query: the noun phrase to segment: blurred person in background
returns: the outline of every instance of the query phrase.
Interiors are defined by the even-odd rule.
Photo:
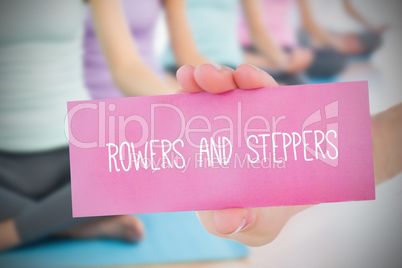
[[[169,32],[170,42],[176,57],[180,62],[186,59],[191,59],[192,64],[199,65],[208,61],[196,50],[185,15],[185,0],[123,0],[121,3],[129,31],[132,37],[132,41],[136,49],[142,63],[141,67],[151,70],[154,75],[147,77],[142,76],[141,68],[137,67],[131,75],[136,76],[137,81],[142,81],[143,85],[140,90],[130,91],[124,91],[117,87],[114,82],[114,77],[127,73],[117,69],[110,70],[102,50],[102,43],[99,43],[96,33],[96,25],[90,13],[88,15],[85,22],[84,47],[84,65],[85,81],[90,93],[91,97],[96,99],[121,97],[125,96],[146,95],[150,92],[147,84],[147,80],[157,80],[160,90],[169,86],[170,80],[166,79],[161,65],[157,58],[154,48],[154,39],[157,21],[163,10],[164,11]],[[114,39],[113,42],[120,43],[120,39]]]
[[[304,67],[296,71],[304,71],[311,77],[330,77],[338,74],[346,67],[348,55],[363,54],[370,53],[379,46],[381,33],[385,30],[385,27],[374,27],[359,14],[348,0],[342,1],[347,12],[367,28],[362,33],[332,33],[320,26],[314,19],[308,0],[258,0],[260,6],[252,11],[255,20],[262,20],[259,24],[265,27],[259,28],[259,32],[251,34],[247,16],[250,11],[244,10],[246,19],[241,20],[239,31],[239,36],[244,49],[246,62],[268,70],[276,75],[276,79],[280,81],[282,76],[290,78],[295,76],[295,70],[280,68],[290,58],[298,58]],[[266,31],[271,36],[276,46],[264,47],[255,36],[264,35]],[[297,21],[294,15],[294,11],[299,12],[301,19],[301,26],[297,26]],[[289,80],[290,84],[305,82],[298,80]],[[277,55],[277,60],[273,61],[271,55]],[[321,5],[326,5],[328,1],[321,1]],[[332,11],[325,7],[327,13]]]
[[[106,238],[117,239],[131,242],[140,240],[144,234],[142,223],[134,217],[124,215],[98,218],[72,218],[70,176],[68,141],[64,133],[67,101],[82,100],[89,98],[83,78],[82,58],[83,26],[85,6],[83,1],[42,0],[40,1],[7,1],[0,4],[0,177],[0,250],[31,243],[52,235],[69,238]],[[119,2],[115,0],[106,1],[92,0],[87,2],[92,12],[97,35],[100,41],[114,80],[124,94],[140,96],[173,93],[174,91],[169,87],[144,63],[134,45]]]
[[[220,1],[208,0],[186,0],[186,15],[197,50],[212,62],[234,68],[243,62],[241,49],[237,44],[236,34],[234,25],[237,21],[237,17],[236,10],[241,0],[224,0]],[[192,58],[176,58],[173,52],[173,48],[169,46],[166,50],[162,58],[163,65],[170,73],[175,74],[179,67],[186,64],[197,65]]]
[[[362,15],[350,0],[334,0],[330,1],[300,0],[300,8],[304,22],[304,28],[300,38],[302,43],[317,47],[329,46],[340,52],[347,55],[368,55],[375,51],[382,44],[382,36],[389,26],[385,25],[376,26]],[[328,12],[332,12],[332,8],[337,5],[341,5],[341,10],[347,18],[356,24],[357,30],[342,31],[335,29],[329,25],[342,24],[337,21],[332,21]]]
[[[286,70],[290,73],[297,73],[305,69],[306,62],[311,57],[309,53],[294,53],[295,56],[290,57],[280,49],[266,31],[261,31],[263,28],[262,19],[258,16],[258,4],[257,0],[222,0],[218,1],[210,0],[187,0],[186,8],[187,16],[193,37],[198,51],[212,62],[223,65],[234,69],[240,64],[244,62],[243,51],[238,36],[237,27],[239,20],[239,7],[245,9],[247,24],[253,37],[272,63],[277,66],[281,70]],[[180,66],[187,64],[198,65],[190,58],[176,58],[170,48],[167,48],[162,58],[163,63],[165,67],[169,72],[174,74]],[[273,69],[269,69],[270,74],[282,84],[295,84],[302,83],[300,79],[291,75],[287,77],[276,75],[280,73]]]
[[[246,62],[253,64],[265,69],[270,69],[278,72],[283,76],[295,75],[296,72],[292,70],[281,69],[279,65],[271,61],[267,55],[276,53],[280,53],[283,62],[293,57],[295,58],[299,57],[303,64],[303,68],[299,69],[299,73],[306,72],[309,76],[316,77],[328,77],[339,73],[346,66],[346,58],[343,54],[328,46],[302,48],[299,44],[298,39],[298,26],[294,23],[293,10],[297,3],[299,5],[303,27],[312,21],[308,10],[306,0],[285,0],[281,1],[271,0],[258,0],[259,7],[254,9],[253,12],[263,26],[258,32],[251,35],[244,19],[239,28],[239,37],[246,54]],[[277,52],[270,50],[264,52],[267,48],[262,47],[253,36],[262,34],[264,32],[268,32],[277,47]],[[301,81],[306,83],[306,80]]]

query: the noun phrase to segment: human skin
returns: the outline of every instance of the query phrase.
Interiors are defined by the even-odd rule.
[[[211,233],[222,238],[232,239],[250,246],[260,246],[271,242],[280,232],[285,223],[294,215],[308,207],[309,206],[293,206],[291,207],[251,208],[238,208],[197,212],[199,218],[204,227]],[[177,71],[177,78],[182,88],[181,92],[197,92],[204,91],[216,94],[238,88],[246,90],[262,87],[278,86],[275,80],[267,73],[251,65],[243,64],[238,66],[236,70],[224,66],[212,64],[203,64],[195,68],[189,65],[185,65]]]
[[[289,219],[310,206],[290,206],[286,207],[252,208],[237,208],[197,212],[199,219],[208,232],[219,237],[231,239],[250,246],[259,246],[269,243],[275,239]],[[181,93],[205,91],[216,94],[238,88],[249,90],[255,88],[277,86],[275,80],[267,73],[251,65],[243,64],[238,66],[236,70],[224,66],[211,64],[204,64],[197,67],[186,65],[179,69],[177,73],[177,78],[182,88]],[[371,118],[373,142],[373,151],[374,171],[376,186],[390,179],[402,171],[402,103]]]

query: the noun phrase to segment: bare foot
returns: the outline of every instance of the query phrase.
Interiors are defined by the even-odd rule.
[[[121,240],[129,242],[134,242],[142,240],[144,236],[144,228],[142,222],[138,219],[134,217],[126,215],[120,216],[112,216],[102,217],[73,227],[55,235],[58,237],[64,237],[78,239],[105,238]]]
[[[7,219],[9,220],[0,221],[0,252],[11,248],[16,246],[20,243],[20,239],[18,233],[16,229],[15,223],[13,219]]]
[[[375,179],[377,185],[388,180],[402,172],[402,103],[376,115],[373,116],[371,121],[372,127],[373,148],[374,168]]]

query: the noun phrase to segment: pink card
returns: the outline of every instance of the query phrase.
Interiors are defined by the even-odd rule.
[[[340,83],[263,88],[254,90],[235,90],[221,94],[199,93],[68,102],[68,112],[73,212],[73,217],[180,211],[221,209],[239,207],[262,207],[311,204],[357,200],[370,200],[375,198],[370,118],[367,81]]]

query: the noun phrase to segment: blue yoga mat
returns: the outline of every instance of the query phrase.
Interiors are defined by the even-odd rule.
[[[338,82],[338,80],[337,76],[331,76],[327,77],[315,78],[309,77],[308,80],[308,84],[316,84],[333,83]]]
[[[103,266],[135,265],[169,263],[222,260],[243,258],[248,255],[248,248],[236,242],[216,237],[210,234],[203,228],[194,212],[177,212],[173,213],[142,214],[137,216],[143,220],[146,230],[146,237],[144,241],[134,244],[110,240],[83,240],[79,241],[67,240],[48,240],[36,245],[11,250],[0,254],[0,267],[9,268],[33,268],[38,267],[43,268],[52,267]]]

